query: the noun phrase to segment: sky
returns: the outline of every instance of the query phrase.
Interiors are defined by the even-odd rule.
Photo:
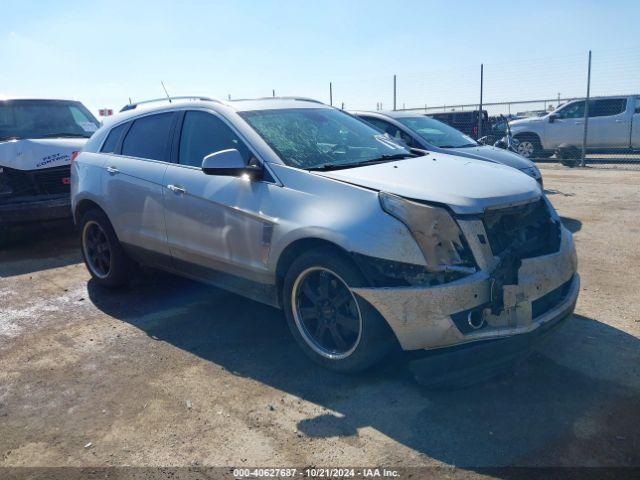
[[[329,81],[333,84],[333,104],[350,109],[392,108],[394,73],[397,77],[397,108],[477,103],[480,92],[480,64],[484,64],[484,102],[585,95],[588,50],[593,50],[592,91],[596,94],[640,93],[640,2],[631,0],[587,1],[427,1],[423,0],[349,1],[262,0],[209,1],[61,0],[54,1],[0,0],[0,97],[70,98],[80,100],[95,113],[100,108],[118,109],[129,101],[163,97],[162,80],[171,95],[202,95],[226,99],[281,95],[306,96],[329,103]]]

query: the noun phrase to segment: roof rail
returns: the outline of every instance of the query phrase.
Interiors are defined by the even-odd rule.
[[[318,100],[311,98],[306,97],[288,96],[266,96],[268,97],[246,98],[232,99],[231,102],[240,101],[264,100],[287,100],[306,101],[314,103],[325,104]]]
[[[218,100],[203,96],[176,96],[174,97],[164,97],[160,98],[141,101],[134,103],[130,103],[121,108],[120,112],[128,111],[134,109],[138,106],[144,104],[166,101],[170,103],[174,100],[183,100],[187,99],[195,101],[210,101],[220,103],[222,103]]]

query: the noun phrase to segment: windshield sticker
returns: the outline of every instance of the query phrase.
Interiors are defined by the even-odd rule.
[[[87,132],[94,132],[97,130],[97,126],[91,122],[79,122],[79,124],[84,131]]]
[[[36,168],[39,168],[48,165],[52,163],[56,163],[60,161],[66,162],[70,162],[70,158],[68,154],[57,153],[44,157],[37,165],[36,163]]]

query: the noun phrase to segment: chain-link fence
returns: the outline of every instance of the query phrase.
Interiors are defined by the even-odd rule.
[[[465,98],[476,95],[476,101],[451,104],[395,105],[396,109],[423,113],[445,122],[488,144],[496,144],[516,150],[520,154],[538,161],[559,161],[566,165],[572,165],[640,169],[640,52],[628,50],[594,56],[590,53],[582,56],[561,57],[549,59],[507,62],[502,64],[477,66],[474,76],[469,68],[457,80],[449,73],[450,79],[443,86],[432,80],[439,77],[430,75],[430,80],[420,80],[422,89],[432,88],[429,96],[439,89],[449,97],[451,88],[461,88]],[[511,95],[516,85],[522,85],[522,99],[504,98]]]

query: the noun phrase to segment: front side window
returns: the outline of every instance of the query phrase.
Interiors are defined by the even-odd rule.
[[[575,118],[584,118],[585,101],[579,101],[568,105],[558,110],[556,114],[558,118],[566,119]]]
[[[251,155],[249,150],[236,134],[220,119],[209,113],[197,111],[190,111],[185,114],[181,136],[179,159],[179,164],[201,167],[203,158],[209,154],[228,149],[235,149],[239,151],[247,163]]]
[[[167,159],[168,142],[174,117],[174,113],[164,113],[151,115],[137,119],[133,123],[122,144],[122,155],[155,160],[166,161]]]
[[[394,158],[401,158],[413,156],[408,149],[398,144],[369,125],[339,110],[327,108],[295,108],[291,109],[274,109],[242,112],[241,115],[249,124],[272,148],[285,164],[304,169],[339,167],[347,167],[366,162],[385,161]]]
[[[608,99],[594,100],[589,102],[589,117],[611,116],[623,113],[626,109],[626,99],[621,98],[619,99]]]
[[[398,121],[416,133],[427,142],[432,145],[443,148],[454,148],[473,147],[478,145],[475,140],[452,127],[435,119],[424,116],[417,116],[415,117],[401,117],[397,118]]]
[[[89,138],[99,128],[99,123],[87,109],[80,102],[52,100],[9,100],[0,102],[0,141],[12,139],[45,138],[75,137],[82,138]]]

